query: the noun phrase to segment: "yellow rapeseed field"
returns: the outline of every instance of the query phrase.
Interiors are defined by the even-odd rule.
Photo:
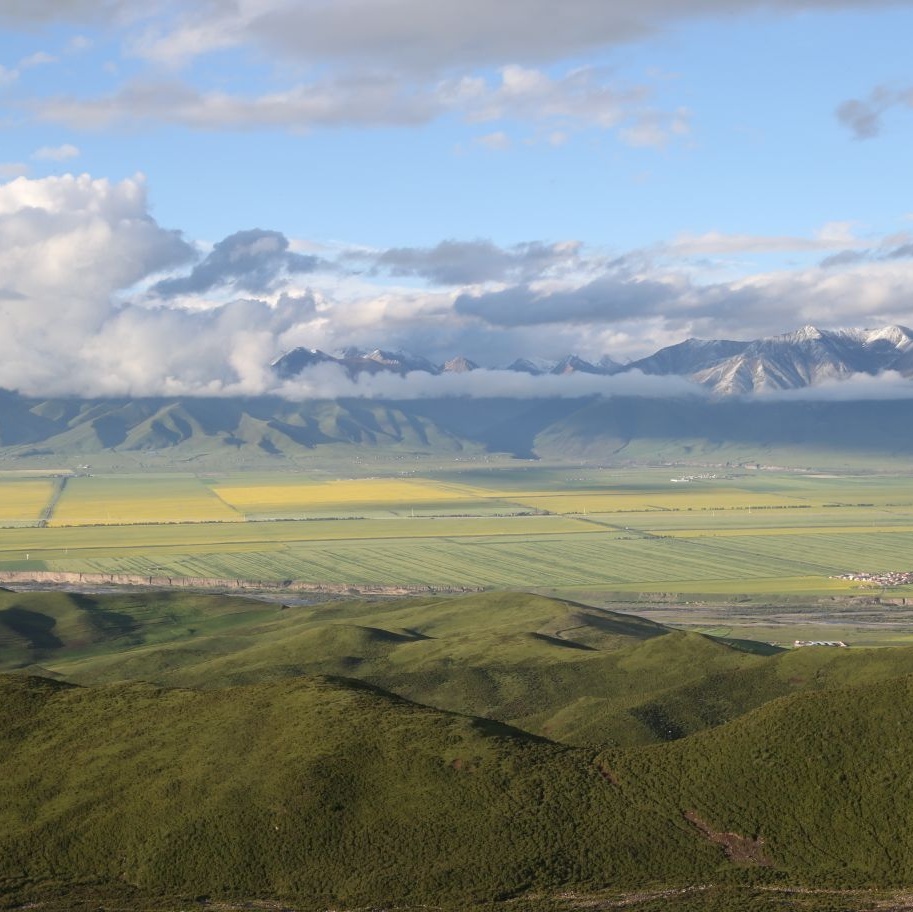
[[[0,522],[21,522],[34,521],[39,519],[52,494],[55,484],[54,480],[47,478],[38,479],[32,478],[2,478],[0,482]]]
[[[615,493],[604,490],[581,491],[577,490],[562,494],[551,492],[525,492],[512,494],[511,499],[515,502],[553,513],[604,513],[675,510],[725,509],[772,506],[795,506],[798,502],[795,498],[769,493],[749,492],[737,489],[682,485],[665,490],[649,490],[633,493],[627,491]]]
[[[78,525],[226,521],[239,521],[244,518],[213,494],[210,489],[193,476],[167,475],[150,476],[89,476],[70,479],[49,523],[53,526]]]
[[[387,507],[405,508],[430,503],[457,503],[461,501],[478,501],[480,491],[471,487],[415,479],[370,478],[326,481],[322,483],[301,483],[291,479],[277,483],[233,484],[217,484],[211,489],[225,502],[245,514],[300,510],[324,511],[336,507],[349,509]],[[492,492],[482,492],[490,497]]]

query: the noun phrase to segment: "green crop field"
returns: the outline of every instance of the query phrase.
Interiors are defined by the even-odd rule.
[[[422,475],[389,471],[370,477],[335,477],[321,473],[274,475],[97,475],[68,478],[65,485],[45,477],[3,477],[0,484],[0,570],[115,573],[365,585],[475,586],[726,594],[853,591],[859,584],[832,578],[847,571],[882,572],[913,569],[913,486],[908,476],[811,474],[749,470],[687,475],[670,468],[606,469],[531,465],[506,467],[430,468]]]

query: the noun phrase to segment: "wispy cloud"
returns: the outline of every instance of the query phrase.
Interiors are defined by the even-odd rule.
[[[87,98],[60,96],[33,100],[29,105],[38,118],[76,128],[104,128],[121,123],[171,123],[202,130],[278,129],[291,132],[345,126],[419,126],[446,116],[457,116],[468,124],[531,123],[566,141],[570,131],[615,129],[621,141],[636,145],[661,145],[688,132],[687,117],[682,111],[669,113],[653,110],[649,86],[618,87],[598,68],[577,68],[557,78],[539,70],[512,65],[503,67],[492,77],[466,76],[423,83],[392,73],[366,73],[328,78],[254,96],[202,90],[175,78],[167,82],[137,80],[106,96]],[[505,128],[481,136],[477,141],[493,149],[505,150],[512,142]]]
[[[57,146],[43,146],[36,150],[32,155],[33,160],[46,161],[63,162],[77,157],[81,154],[79,148],[71,144],[65,144]]]

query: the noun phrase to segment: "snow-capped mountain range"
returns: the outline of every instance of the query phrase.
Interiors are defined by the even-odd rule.
[[[892,370],[906,377],[913,377],[913,331],[903,326],[890,326],[878,329],[847,329],[825,330],[808,325],[797,331],[751,341],[690,339],[662,349],[645,358],[622,365],[606,355],[594,364],[572,353],[557,362],[523,357],[500,369],[534,375],[580,373],[610,375],[635,370],[654,375],[677,375],[691,380],[722,396],[807,387],[860,374],[873,375]],[[460,355],[438,365],[421,356],[378,349],[369,352],[350,347],[334,355],[317,350],[296,348],[279,357],[271,366],[280,378],[291,379],[313,365],[324,363],[339,364],[352,377],[364,372],[391,371],[402,374],[419,371],[436,374],[476,370],[479,365]]]

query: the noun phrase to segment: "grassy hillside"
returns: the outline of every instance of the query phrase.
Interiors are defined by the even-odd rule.
[[[672,740],[727,722],[775,698],[807,690],[825,690],[913,673],[913,649],[781,651],[762,644],[737,644],[675,630],[633,616],[523,593],[487,593],[468,596],[346,601],[288,608],[249,599],[188,593],[144,593],[103,596],[0,592],[0,670],[24,669],[82,685],[141,680],[167,686],[206,688],[258,683],[315,674],[353,677],[415,701],[450,711],[491,718],[562,743],[580,746],[632,746]]]
[[[760,657],[702,636],[682,633],[633,617],[527,594],[491,593],[455,598],[414,598],[368,603],[357,601],[287,609],[250,600],[188,594],[97,596],[0,593],[0,668],[33,667],[82,684],[134,680],[197,687],[250,683],[307,674],[352,676],[428,705],[509,722],[531,731],[574,744],[639,744],[670,736],[639,709],[644,702],[688,684],[695,686],[712,670],[719,674],[757,666]]]
[[[770,703],[732,723],[656,749],[603,755],[602,762],[612,769],[622,791],[636,796],[648,786],[658,802],[680,808],[694,818],[698,831],[743,837],[727,840],[732,851],[755,859],[751,863],[786,868],[809,883],[833,887],[853,885],[910,885],[913,881],[913,760],[908,748],[913,738],[913,678],[909,675],[872,684],[791,696]]]
[[[0,679],[0,768],[7,796],[0,807],[0,877],[10,884],[64,882],[90,873],[101,882],[126,882],[147,891],[169,889],[197,895],[302,897],[315,904],[344,904],[491,899],[531,889],[561,885],[622,885],[700,877],[717,867],[717,855],[681,822],[670,827],[664,812],[631,805],[609,786],[589,757],[496,724],[440,713],[352,683],[307,679],[213,691],[164,690],[137,684],[81,689],[29,678]]]
[[[508,901],[519,910],[592,908],[760,910],[794,908],[841,910],[871,908],[860,888],[899,888],[913,884],[913,761],[907,748],[913,735],[913,678],[780,699],[722,727],[670,744],[602,753],[566,748],[504,726],[422,707],[351,681],[314,677],[204,691],[162,689],[143,683],[83,688],[22,676],[0,676],[0,897],[8,907],[29,902],[66,903],[69,896],[119,896],[117,908],[156,909],[164,896],[232,900],[278,900],[299,910],[429,904],[451,909]],[[791,894],[786,887],[824,891]]]

